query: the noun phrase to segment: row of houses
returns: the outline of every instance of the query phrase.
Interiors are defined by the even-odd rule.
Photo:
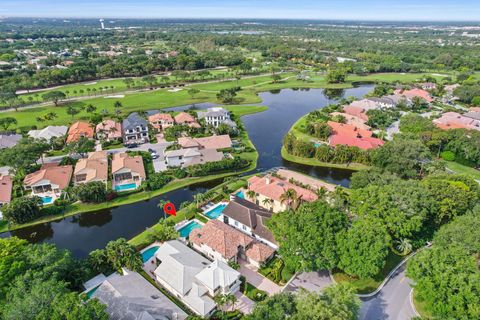
[[[50,204],[61,196],[62,192],[70,185],[73,179],[73,185],[77,185],[92,182],[102,182],[107,186],[109,178],[109,161],[106,151],[96,151],[88,154],[87,158],[80,159],[74,167],[70,165],[44,164],[38,171],[28,174],[23,181],[26,190],[31,190],[31,195],[41,197],[44,204]],[[133,190],[139,187],[146,177],[142,156],[130,156],[126,153],[113,154],[111,164],[112,184],[112,188],[117,191]]]

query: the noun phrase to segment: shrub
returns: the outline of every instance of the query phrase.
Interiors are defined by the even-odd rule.
[[[456,156],[455,153],[454,153],[450,151],[445,151],[441,153],[441,158],[446,161],[455,161]]]
[[[147,189],[150,190],[156,190],[160,189],[174,179],[170,176],[166,175],[162,173],[156,173],[150,175],[147,181]]]
[[[85,203],[98,203],[105,202],[107,193],[106,191],[106,187],[104,183],[100,181],[96,181],[88,183],[84,184],[81,184],[75,187],[74,190],[75,195],[77,196],[79,200]]]

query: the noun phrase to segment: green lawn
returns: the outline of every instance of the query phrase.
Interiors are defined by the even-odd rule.
[[[480,171],[474,168],[469,167],[455,162],[447,162],[446,164],[447,168],[455,172],[455,173],[462,174],[469,176],[477,180],[480,180]]]
[[[415,306],[416,311],[420,314],[421,318],[425,320],[432,319],[433,319],[431,313],[426,310],[426,303],[422,301],[419,300],[417,296],[415,289],[413,292],[413,302]]]
[[[357,293],[366,294],[375,291],[378,287],[385,279],[388,274],[392,270],[402,261],[404,257],[399,256],[391,252],[390,252],[387,258],[386,265],[378,275],[372,278],[368,278],[360,279],[352,277],[338,270],[333,272],[333,276],[336,282],[349,282],[355,288]]]
[[[313,158],[307,158],[299,157],[291,155],[286,151],[284,147],[282,147],[281,154],[283,159],[291,162],[298,163],[306,165],[321,167],[337,168],[350,170],[357,171],[369,168],[369,166],[362,164],[358,163],[342,164],[329,163],[325,162],[321,162]]]
[[[406,82],[420,79],[424,74],[411,74],[389,73],[364,76],[350,76],[347,82],[343,84],[327,84],[323,76],[316,76],[313,81],[306,82],[297,80],[294,73],[286,73],[281,75],[284,80],[273,84],[270,76],[261,76],[243,79],[236,81],[223,81],[200,84],[191,84],[191,87],[203,90],[192,98],[188,93],[188,88],[173,92],[167,89],[130,93],[124,93],[124,98],[111,98],[97,97],[63,104],[57,107],[53,106],[40,107],[2,113],[0,117],[15,117],[18,122],[18,127],[28,128],[35,125],[40,128],[50,125],[66,125],[80,119],[87,119],[91,116],[84,110],[72,117],[66,113],[67,106],[81,107],[91,103],[97,108],[97,112],[104,110],[113,113],[113,105],[118,99],[123,105],[122,112],[124,116],[133,111],[159,109],[195,103],[210,102],[219,103],[215,95],[219,90],[240,85],[243,89],[237,96],[237,104],[260,103],[261,99],[257,96],[257,92],[286,88],[300,87],[309,88],[350,88],[355,82],[396,81],[402,81]],[[38,123],[35,118],[43,116],[49,112],[55,112],[58,116],[55,120]],[[101,81],[117,81],[118,87],[123,80],[102,80],[98,82],[98,86],[107,85]],[[83,83],[70,86],[85,86]]]

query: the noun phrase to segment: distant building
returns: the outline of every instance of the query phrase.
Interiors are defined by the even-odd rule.
[[[83,137],[89,139],[93,139],[94,137],[94,128],[89,123],[82,121],[78,121],[71,125],[68,131],[67,136],[66,142],[67,144],[73,142],[75,142],[79,140]]]
[[[106,119],[108,120],[104,120],[96,126],[96,134],[98,139],[103,139],[108,141],[112,141],[121,139],[122,137],[122,125],[118,122],[117,122],[113,120]]]
[[[200,128],[200,126],[193,116],[185,112],[181,112],[175,116],[174,119],[177,124],[182,125],[187,125],[190,127],[196,128]]]
[[[476,112],[470,112],[464,115],[462,115],[456,112],[448,112],[443,114],[440,118],[433,120],[433,123],[438,127],[445,130],[452,129],[460,129],[475,130],[480,131],[480,120],[475,118],[476,114],[480,114]]]
[[[10,148],[14,146],[21,140],[22,136],[18,134],[0,134],[0,149]]]
[[[224,157],[223,153],[219,152],[214,149],[208,149],[189,148],[183,149],[169,151],[165,152],[165,161],[168,167],[186,167],[198,164],[204,164],[210,162],[214,162],[222,160]]]
[[[229,135],[213,135],[215,136],[196,138],[186,137],[182,137],[178,138],[178,144],[183,148],[188,148],[211,149],[227,149],[232,147],[232,142]]]
[[[148,132],[148,125],[147,120],[142,117],[136,112],[130,114],[127,118],[123,120],[122,126],[124,143],[145,143],[149,141]]]
[[[49,141],[53,138],[57,138],[65,136],[68,130],[68,127],[64,126],[48,126],[40,130],[30,130],[28,133],[29,136],[35,139],[44,139],[48,141]]]
[[[416,97],[420,98],[424,100],[428,103],[432,103],[433,99],[430,94],[430,93],[422,89],[415,88],[413,89],[408,90],[396,89],[395,94],[401,95],[411,100],[415,97]]]
[[[0,219],[2,219],[1,210],[2,206],[10,203],[11,199],[13,182],[11,176],[6,174],[5,175],[0,173]]]
[[[237,126],[235,122],[231,120],[230,116],[230,112],[224,109],[225,108],[216,107],[214,108],[210,108],[206,110],[208,111],[199,111],[198,114],[198,118],[200,119],[204,119],[207,125],[210,125],[216,128],[221,124],[225,124],[233,128],[236,128]]]
[[[159,131],[161,131],[165,130],[165,129],[173,126],[175,122],[173,118],[170,114],[166,113],[158,113],[148,116],[148,120],[153,127]]]
[[[349,124],[337,123],[339,122],[328,121],[328,124],[332,130],[333,134],[329,138],[329,145],[333,147],[340,145],[344,145],[352,147],[357,147],[361,149],[366,150],[378,147],[384,144],[382,140],[372,137],[372,132],[368,130],[364,130],[355,126]]]

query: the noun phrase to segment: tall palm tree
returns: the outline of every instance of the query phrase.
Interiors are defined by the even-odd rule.
[[[252,190],[248,190],[246,193],[247,197],[251,199],[254,203],[256,200],[256,192]]]
[[[318,197],[318,199],[323,200],[325,199],[328,191],[327,190],[325,187],[321,187],[316,190],[316,194]]]
[[[196,206],[199,207],[199,204],[205,199],[204,194],[200,193],[198,193],[194,195],[194,199],[196,203]]]
[[[262,202],[265,207],[271,207],[273,204],[273,199],[265,198]]]
[[[280,197],[280,201],[281,203],[285,203],[288,209],[292,209],[296,202],[297,203],[299,199],[297,192],[294,189],[290,188],[289,187]]]

